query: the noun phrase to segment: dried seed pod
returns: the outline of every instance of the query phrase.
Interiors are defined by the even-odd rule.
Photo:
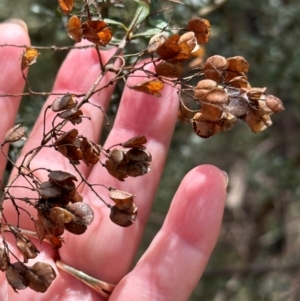
[[[126,168],[124,173],[122,170],[123,169],[118,168],[117,170],[117,165],[116,165],[110,160],[106,160],[105,165],[105,167],[110,174],[114,177],[121,181],[125,181],[123,180],[128,176],[127,174],[127,170]]]
[[[201,112],[206,121],[215,122],[219,121],[221,118],[223,113],[223,109],[219,106],[214,105],[209,103],[202,103],[201,106]]]
[[[26,46],[26,48],[22,55],[21,64],[21,68],[22,72],[24,70],[30,65],[34,64],[36,61],[39,54],[40,56],[40,54],[36,49],[29,47]]]
[[[81,21],[80,20],[77,16],[73,15],[68,21],[66,25],[67,32],[70,38],[74,40],[78,43],[81,41],[82,37]]]
[[[59,186],[66,190],[71,191],[75,189],[75,185],[74,181],[77,181],[77,178],[73,175],[67,172],[59,171],[51,171],[48,175],[49,179]]]
[[[36,247],[32,242],[31,240],[24,236],[17,236],[16,241],[16,245],[19,250],[23,256],[25,264],[26,263],[28,262],[28,259],[34,258],[38,255],[39,251]]]
[[[63,119],[68,120],[73,124],[78,124],[82,122],[82,117],[83,113],[80,109],[76,108],[72,108],[64,111],[58,114],[59,117]]]
[[[121,210],[125,210],[130,209],[133,202],[133,195],[127,192],[119,190],[114,190],[116,189],[109,191],[109,197],[115,202],[117,207]]]
[[[147,94],[152,95],[156,97],[161,97],[161,95],[160,91],[163,89],[164,85],[160,80],[154,79],[150,79],[138,84],[132,86],[128,86],[129,88],[134,90],[136,91],[143,92]]]
[[[50,181],[48,181],[41,183],[41,184],[37,190],[41,198],[46,199],[52,199],[60,197],[63,193],[63,189],[54,183]]]
[[[210,24],[208,20],[200,18],[194,18],[188,22],[187,30],[189,31],[193,31],[195,34],[196,39],[199,44],[203,44],[207,43],[209,38],[210,32]]]
[[[27,271],[27,267],[23,264],[19,262],[15,262],[17,263],[9,264],[9,265],[6,271],[6,277],[8,282],[15,292],[17,292],[28,287],[28,281],[26,278]]]
[[[77,203],[72,203],[68,205],[67,209],[72,213],[85,225],[90,225],[94,218],[94,213],[93,211],[87,203],[79,202]]]
[[[230,101],[228,106],[226,108],[227,111],[231,114],[239,118],[240,118],[246,115],[249,110],[251,109],[248,102],[245,100],[238,97],[239,98],[234,97],[230,97]]]
[[[178,41],[180,37],[179,35],[173,35],[167,39],[164,43],[157,48],[156,52],[159,57],[164,60],[168,60],[174,58],[181,50],[180,46],[178,45]]]
[[[0,270],[2,271],[6,271],[8,267],[10,262],[8,254],[6,248],[0,248]]]
[[[193,129],[197,135],[203,138],[208,138],[219,132],[221,130],[220,126],[215,123],[206,121],[198,121],[192,120]]]
[[[252,132],[257,133],[262,131],[272,124],[271,120],[269,115],[264,115],[262,116],[260,112],[256,110],[250,110],[244,118],[246,122],[250,128]]]
[[[65,209],[60,207],[54,206],[56,207],[51,208],[49,215],[50,219],[60,228],[64,227],[64,224],[69,223],[73,220],[74,220],[74,216],[72,213]]]
[[[162,32],[151,37],[150,41],[149,42],[148,49],[148,53],[152,53],[156,51],[158,47],[164,43],[167,39],[167,38]]]
[[[227,65],[227,70],[228,70],[241,73],[247,73],[249,70],[250,65],[249,64],[242,56],[234,56],[236,57],[231,57],[227,59],[228,67]]]
[[[110,41],[112,37],[112,33],[111,28],[109,28],[107,23],[103,21],[99,20],[88,20],[82,24],[82,32],[83,38],[84,38],[93,43],[99,45],[103,46],[107,45]]]
[[[227,131],[233,128],[233,127],[237,122],[237,117],[233,115],[228,112],[224,111],[226,112],[223,112],[223,116],[221,120],[218,123],[218,124],[221,128],[222,131]]]
[[[27,269],[26,278],[29,287],[34,291],[43,293],[47,291],[47,290],[50,286],[52,282],[56,277],[56,275],[55,271],[50,264],[41,262],[36,262],[33,266]]]
[[[183,73],[183,66],[181,62],[172,63],[170,62],[162,62],[155,66],[155,70],[158,75],[171,78],[176,78],[180,77]]]
[[[214,56],[209,57],[206,61],[204,65],[203,70],[210,70],[208,69],[217,70],[226,70],[228,67],[228,63],[226,58],[222,56],[218,55],[214,55]]]
[[[151,169],[151,167],[149,163],[141,162],[134,162],[129,164],[128,165],[128,175],[132,177],[142,176],[143,175],[148,173]]]
[[[83,161],[87,164],[95,164],[99,161],[100,149],[98,145],[94,144],[88,139],[85,137],[83,137],[80,147],[83,153]]]
[[[188,60],[190,58],[191,54],[190,46],[186,43],[188,42],[183,42],[179,44],[180,50],[180,51],[172,60],[172,62],[183,61]]]
[[[80,193],[76,190],[74,190],[69,193],[69,197],[71,201],[71,202],[75,203],[78,202],[82,202],[83,200],[83,198],[81,194],[78,194]]]
[[[186,43],[189,48],[189,52],[191,53],[196,48],[197,44],[197,40],[195,36],[195,33],[191,31],[187,32],[181,36],[180,37],[178,41],[179,46],[182,43]]]
[[[134,148],[143,149],[147,148],[142,144],[145,144],[147,141],[146,137],[142,135],[141,136],[137,136],[126,141],[127,142],[122,143],[122,147],[127,148]]]
[[[60,112],[61,111],[75,108],[77,106],[78,102],[75,98],[75,96],[70,94],[67,94],[56,98],[52,104],[51,107],[52,111],[56,112]]]
[[[220,71],[211,69],[202,70],[204,71],[204,74],[206,78],[214,81],[218,83],[223,82],[224,76],[224,71]]]
[[[272,95],[267,95],[266,98],[266,105],[275,113],[281,112],[281,111],[285,110],[282,101],[280,99]]]
[[[18,141],[23,138],[24,138],[25,134],[25,128],[20,124],[18,124],[6,132],[4,139],[3,145],[6,143],[10,143]]]
[[[125,211],[126,210],[121,210],[115,205],[112,207],[111,208],[110,219],[119,226],[126,227],[130,226],[136,218],[137,214],[137,207],[133,204],[132,204],[130,209]]]
[[[86,223],[85,225],[80,219],[76,218],[69,223],[65,224],[65,229],[70,232],[74,234],[79,235],[83,234],[87,229]],[[78,202],[77,204],[79,204]]]
[[[151,154],[148,151],[134,148],[129,150],[126,153],[127,158],[131,161],[136,162],[151,162],[152,156],[151,158]]]
[[[247,77],[245,76],[237,76],[232,79],[228,81],[228,82],[230,86],[230,87],[237,88],[251,88],[251,86],[249,82],[247,81]]]
[[[113,149],[110,153],[109,159],[110,159],[113,164],[117,165],[123,162],[127,163],[127,158],[124,151],[123,151],[119,149]]]
[[[217,87],[217,82],[213,80],[207,79],[199,81],[194,89],[194,97],[197,99],[202,100],[205,96],[206,94],[209,90],[214,88]]]
[[[57,146],[67,144],[73,143],[78,135],[78,130],[74,128],[62,135],[55,141],[54,145]]]
[[[74,0],[58,0],[59,5],[61,10],[64,14],[68,14],[73,10],[74,4]]]
[[[228,104],[229,100],[228,96],[226,92],[223,88],[219,88],[217,87],[208,91],[202,99],[203,102],[207,102],[212,104],[221,105]]]

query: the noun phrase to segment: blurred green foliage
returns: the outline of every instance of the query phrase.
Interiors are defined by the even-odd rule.
[[[185,173],[197,165],[205,163],[213,164],[229,173],[230,180],[223,224],[219,241],[203,278],[191,297],[190,301],[203,300],[221,301],[252,300],[276,301],[283,300],[300,300],[300,275],[298,271],[300,267],[300,141],[299,137],[300,111],[299,107],[300,101],[300,49],[298,45],[300,38],[300,6],[298,0],[254,0],[250,1],[234,0],[221,1],[215,0],[186,0],[184,6],[165,1],[163,7],[175,7],[155,16],[149,21],[160,25],[170,21],[170,28],[183,28],[191,17],[203,17],[209,19],[212,26],[210,42],[205,47],[206,56],[217,54],[227,57],[238,55],[244,56],[250,64],[249,80],[252,86],[267,86],[268,92],[282,99],[286,109],[283,113],[272,117],[273,125],[264,132],[257,134],[251,133],[247,126],[241,123],[229,132],[221,133],[207,140],[201,139],[194,134],[189,124],[178,123],[176,128],[164,174],[145,235],[141,244],[140,255],[147,248],[163,221],[166,214],[172,197]],[[56,0],[0,0],[0,21],[10,18],[21,18],[27,22],[33,45],[52,46],[72,45],[71,40],[67,37],[64,26],[66,18],[61,16]],[[66,54],[64,51],[42,51],[39,61],[30,71],[29,80],[36,91],[50,91],[57,71]],[[33,123],[45,99],[41,97],[25,97],[18,119],[30,127]],[[119,13],[117,8],[104,10],[108,17],[113,18],[119,15],[119,20],[126,24],[131,18]],[[121,93],[121,86],[114,96],[113,108],[117,106],[118,93]],[[152,0],[152,9],[160,7],[161,2]],[[147,44],[147,39],[141,39],[139,43]],[[137,46],[133,43],[132,50]]]

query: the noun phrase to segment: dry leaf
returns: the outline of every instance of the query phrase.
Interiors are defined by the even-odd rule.
[[[81,41],[82,37],[81,21],[80,20],[77,16],[73,15],[68,21],[66,25],[67,32],[70,38],[76,41],[77,43]]]
[[[110,28],[108,26],[106,22],[99,20],[91,20],[84,22],[82,25],[82,30],[83,38],[84,38],[93,43],[99,45],[103,46],[107,45],[110,41],[112,37],[112,32]]]
[[[69,14],[72,10],[74,6],[74,0],[58,0],[59,5],[61,10],[64,14]]]
[[[40,54],[36,49],[29,47],[26,46],[26,50],[23,52],[21,62],[21,68],[22,72],[24,70],[30,65],[34,64],[36,61],[39,54],[40,56]]]
[[[152,95],[156,97],[161,97],[161,95],[160,91],[163,89],[164,85],[161,81],[156,79],[151,79],[153,80],[147,80],[141,83],[131,86],[129,86],[129,88],[137,91],[146,93],[147,94]]]
[[[25,134],[25,128],[20,124],[18,124],[14,126],[14,127],[7,131],[7,132],[5,135],[4,141],[3,144],[8,143],[19,141],[20,139],[24,138]]]

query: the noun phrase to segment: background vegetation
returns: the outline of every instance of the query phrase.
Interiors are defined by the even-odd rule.
[[[216,54],[227,56],[243,55],[250,64],[249,80],[253,86],[267,86],[269,93],[277,96],[283,100],[286,111],[272,118],[274,125],[264,132],[253,134],[242,122],[230,132],[221,133],[207,140],[197,137],[192,131],[189,124],[178,122],[169,155],[167,165],[161,185],[140,250],[140,255],[145,250],[164,220],[171,198],[185,173],[196,165],[207,163],[213,164],[228,172],[230,178],[228,196],[222,229],[219,241],[203,278],[189,300],[235,301],[262,300],[266,301],[293,300],[300,300],[300,201],[300,141],[299,136],[300,114],[300,49],[298,45],[300,37],[300,6],[298,0],[254,0],[250,1],[236,0],[184,0],[185,5],[175,5],[164,0],[166,7],[175,6],[173,10],[159,15],[160,20],[170,20],[171,27],[183,27],[191,17],[203,17],[209,19],[212,26],[210,40],[205,49],[204,57]],[[60,46],[73,44],[65,32],[65,19],[61,16],[56,0],[0,0],[0,21],[15,17],[25,20],[28,25],[33,45],[48,46],[53,45]],[[39,58],[39,62],[30,71],[29,79],[34,90],[50,91],[57,71],[66,54],[66,51],[45,51]],[[45,99],[41,97],[25,97],[18,119],[30,128],[34,121]],[[110,16],[117,13],[111,7],[105,12]],[[152,0],[153,8],[157,7],[160,1]],[[117,106],[117,93],[113,100],[113,108]],[[12,149],[12,157],[16,150]]]

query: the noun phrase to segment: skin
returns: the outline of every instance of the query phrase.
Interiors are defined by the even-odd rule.
[[[92,168],[81,164],[80,171],[91,183],[102,183],[133,193],[139,211],[137,219],[130,228],[122,228],[109,221],[109,210],[83,184],[79,189],[87,203],[93,208],[95,219],[84,234],[79,236],[64,232],[65,243],[61,249],[55,251],[47,244],[34,241],[41,252],[35,260],[29,260],[29,266],[38,261],[43,261],[51,264],[58,275],[46,293],[42,294],[28,289],[15,293],[7,283],[4,274],[0,274],[0,300],[104,300],[100,295],[67,273],[56,268],[54,261],[58,258],[65,263],[94,277],[117,285],[109,300],[150,300],[176,300],[180,301],[187,300],[201,277],[218,237],[224,208],[227,180],[219,169],[210,165],[201,165],[190,171],[183,179],[172,201],[163,226],[135,267],[131,269],[151,208],[160,180],[177,117],[178,103],[175,89],[165,86],[160,99],[125,88],[114,126],[106,142],[104,148],[144,133],[148,140],[147,148],[152,155],[153,161],[151,173],[137,178],[129,178],[122,182],[112,178],[99,163]],[[92,85],[99,74],[99,68],[96,52],[92,49],[71,51],[59,71],[52,91],[81,93],[86,92]],[[24,83],[20,69],[20,58],[23,48],[1,47],[0,52],[1,77],[0,84],[0,93],[19,93],[23,91]],[[0,24],[0,44],[30,45],[30,41],[25,27],[18,20]],[[53,170],[63,170],[76,174],[66,159],[52,149],[45,149],[32,162],[31,168],[48,166]],[[0,142],[8,129],[13,126],[21,98],[11,97],[0,97],[1,123]],[[92,117],[91,121],[86,120],[76,128],[94,142],[99,139],[103,122],[103,113],[92,107],[87,107],[83,114]],[[29,150],[38,145],[42,135],[43,114],[40,115],[23,149],[20,160]],[[107,108],[113,90],[112,86],[95,96],[91,100],[103,108]],[[16,213],[10,206],[6,206],[4,211],[6,217],[13,221]],[[21,228],[32,229],[26,216],[21,216]],[[0,172],[4,172],[6,161],[5,156],[0,155]],[[98,192],[107,200],[107,191],[97,187]],[[108,59],[111,52],[107,51],[102,53],[104,62]],[[128,84],[138,83],[141,78],[131,78]],[[46,120],[46,128],[51,125],[51,117]],[[17,192],[24,196],[29,191],[25,190]],[[54,100],[54,96],[48,99],[45,106]],[[46,174],[40,174],[41,178],[47,179]],[[18,253],[12,243],[10,247]],[[18,184],[26,184],[20,180]]]

